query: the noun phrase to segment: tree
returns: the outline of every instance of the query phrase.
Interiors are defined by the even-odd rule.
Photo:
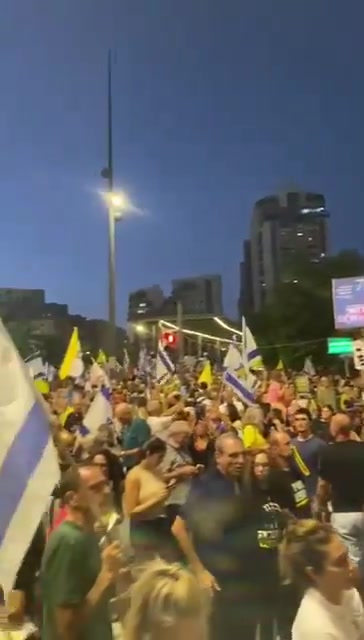
[[[263,355],[268,361],[277,362],[278,358],[283,358],[284,362],[295,368],[301,367],[305,357],[311,355],[315,361],[324,364],[327,360],[326,339],[335,332],[332,304],[332,279],[364,275],[364,257],[355,251],[344,251],[336,255],[317,262],[313,262],[298,256],[285,272],[289,281],[280,283],[276,289],[273,296],[260,313],[250,316],[250,324],[258,343],[262,345],[291,345],[263,351]]]
[[[40,344],[38,337],[32,333],[29,323],[18,321],[10,321],[6,325],[10,335],[21,356],[25,359],[35,353],[39,350]]]

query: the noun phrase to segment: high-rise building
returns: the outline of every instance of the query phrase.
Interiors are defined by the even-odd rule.
[[[239,318],[244,314],[246,310],[251,310],[253,307],[253,299],[252,276],[251,249],[251,245],[250,240],[245,240],[243,244],[243,260],[240,264],[240,291],[238,307]]]
[[[251,224],[250,242],[244,243],[244,264],[241,281],[241,300],[245,311],[250,310],[258,311],[272,295],[279,282],[290,281],[291,268],[295,257],[303,256],[313,261],[318,261],[326,256],[328,249],[328,224],[329,214],[326,208],[325,198],[322,194],[300,191],[290,191],[282,194],[268,196],[257,201],[254,208]]]
[[[172,299],[182,304],[183,313],[189,315],[220,315],[223,313],[222,290],[222,279],[220,275],[207,275],[174,280],[172,282]]]
[[[128,321],[142,321],[144,316],[147,316],[153,314],[157,314],[163,304],[165,299],[163,291],[159,285],[153,285],[153,286],[138,290],[129,294],[128,315]]]

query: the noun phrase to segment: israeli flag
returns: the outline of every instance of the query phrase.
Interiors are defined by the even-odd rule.
[[[95,436],[100,426],[112,419],[112,410],[111,405],[103,391],[99,391],[96,395],[89,408],[83,421],[83,429],[80,431],[82,436],[90,434]]]
[[[9,335],[0,320],[0,506],[0,584],[6,594],[11,590],[22,561],[49,502],[49,498],[60,477],[57,451],[54,446],[46,413],[36,393],[33,382]]]
[[[243,368],[244,368],[244,364],[241,352],[239,346],[236,342],[232,342],[229,346],[228,350],[225,356],[223,364],[224,369],[230,370],[236,372]]]
[[[251,331],[247,325],[244,316],[242,318],[242,350],[243,354],[246,359],[249,369],[254,368],[263,368],[263,363],[260,350],[257,345],[254,337]]]
[[[175,372],[175,367],[164,348],[161,342],[159,342],[157,351],[156,360],[156,378],[157,384],[163,384],[169,380],[173,376]]]
[[[255,395],[252,389],[248,387],[245,381],[238,378],[234,372],[227,370],[224,374],[223,378],[226,385],[228,385],[242,402],[249,406],[252,406],[256,404]]]

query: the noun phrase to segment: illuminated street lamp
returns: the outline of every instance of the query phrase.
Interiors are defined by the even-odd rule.
[[[137,333],[141,335],[143,335],[147,333],[147,330],[145,326],[141,324],[137,324],[135,327]]]

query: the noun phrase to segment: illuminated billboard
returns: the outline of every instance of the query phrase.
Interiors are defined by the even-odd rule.
[[[352,278],[332,279],[332,291],[335,328],[340,329],[345,329],[364,328],[364,276]]]

